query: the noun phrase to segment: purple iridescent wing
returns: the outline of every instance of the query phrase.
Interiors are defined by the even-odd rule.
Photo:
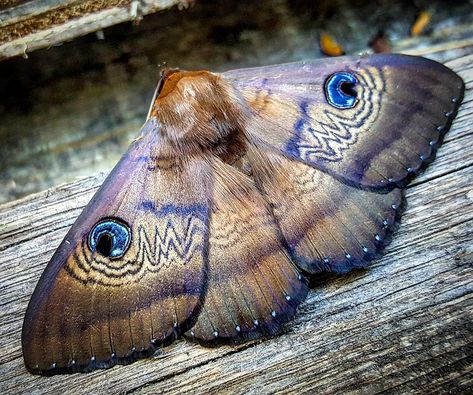
[[[22,340],[25,365],[32,373],[51,374],[62,372],[84,371],[111,366],[117,363],[127,363],[154,352],[154,347],[169,342],[192,326],[198,312],[205,285],[206,257],[208,241],[209,195],[208,186],[194,181],[207,178],[211,170],[204,160],[192,159],[177,173],[166,160],[158,160],[160,143],[156,123],[151,119],[144,127],[141,137],[134,142],[77,220],[55,253],[39,281],[28,307],[23,328]]]
[[[432,160],[444,134],[449,128],[463,95],[463,81],[453,71],[438,63],[422,58],[397,55],[380,55],[368,57],[346,57],[231,71],[224,74],[251,105],[255,114],[247,124],[246,135],[249,142],[248,157],[253,176],[271,207],[289,250],[301,269],[311,273],[323,270],[342,272],[367,265],[383,247],[395,221],[402,198],[401,187],[425,164]]]
[[[347,57],[231,71],[223,74],[243,95],[256,111],[256,115],[247,128],[248,138],[259,146],[277,150],[285,156],[299,160],[331,174],[350,184],[369,189],[384,190],[403,185],[410,174],[414,173],[435,154],[436,148],[449,127],[463,96],[464,84],[460,77],[443,65],[423,58],[399,55],[377,55],[368,57]]]

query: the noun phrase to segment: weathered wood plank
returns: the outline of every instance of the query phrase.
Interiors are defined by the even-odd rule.
[[[27,56],[28,52],[38,49],[53,46],[72,39],[122,22],[140,19],[144,15],[179,4],[183,6],[189,3],[185,0],[109,0],[105,1],[81,0],[36,0],[14,6],[0,11],[0,60],[19,55]]]
[[[171,393],[194,392],[225,393],[263,393],[404,392],[414,390],[426,393],[465,392],[473,386],[472,276],[473,250],[473,134],[471,130],[473,107],[473,55],[452,61],[449,65],[462,75],[467,83],[465,101],[434,163],[407,190],[407,209],[385,255],[369,269],[342,277],[324,276],[313,280],[313,288],[294,321],[286,326],[286,334],[253,345],[208,349],[181,341],[169,346],[159,355],[130,365],[84,375],[41,377],[29,375],[23,366],[20,339],[22,321],[28,300],[42,271],[61,239],[103,179],[103,175],[90,177],[0,206],[0,389],[12,393],[106,392]]]
[[[76,0],[22,0],[14,2],[8,6],[4,6],[0,5],[0,27],[6,26],[20,21],[25,20],[44,13],[69,6],[78,1]]]

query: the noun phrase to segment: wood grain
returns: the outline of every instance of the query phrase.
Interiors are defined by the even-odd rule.
[[[35,0],[24,3],[15,4],[0,11],[0,60],[11,57],[21,55],[27,57],[28,52],[38,49],[53,46],[72,39],[119,23],[141,19],[144,15],[179,4],[183,6],[187,4],[186,0],[142,0],[138,1],[124,0]]]
[[[473,388],[473,296],[473,132],[471,128],[473,116],[473,54],[447,63],[463,77],[467,85],[464,103],[433,164],[409,186],[406,192],[407,209],[385,255],[367,270],[355,272],[347,276],[322,276],[314,279],[309,296],[293,322],[288,324],[284,335],[250,345],[209,349],[180,340],[152,358],[108,370],[70,376],[39,377],[28,374],[23,365],[20,340],[21,327],[27,303],[43,269],[70,226],[103,180],[103,175],[86,178],[0,206],[0,388],[3,393],[205,393],[429,393],[470,393]]]

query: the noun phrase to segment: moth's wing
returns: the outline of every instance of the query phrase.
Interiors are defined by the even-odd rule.
[[[270,151],[263,151],[253,147],[247,153],[256,180],[266,199],[271,205],[274,217],[286,241],[286,245],[291,255],[304,272],[315,273],[322,271],[331,271],[343,273],[353,269],[366,267],[383,248],[395,223],[397,213],[401,205],[403,196],[400,188],[395,188],[386,193],[378,193],[351,186],[322,171],[298,161]]]
[[[265,336],[271,336],[280,332],[282,324],[288,321],[294,316],[297,307],[305,298],[308,286],[289,256],[282,242],[281,236],[268,205],[250,178],[231,166],[216,159],[213,162],[214,173],[212,203],[212,211],[210,223],[208,281],[206,297],[196,324],[186,334],[188,338],[207,344],[236,343]]]
[[[368,57],[346,57],[231,71],[223,74],[243,95],[253,108],[255,115],[247,125],[246,132],[248,139],[261,148],[279,151],[283,155],[306,163],[333,175],[347,183],[368,189],[385,190],[404,185],[408,175],[414,173],[425,163],[432,159],[443,135],[448,129],[463,96],[464,84],[460,77],[443,65],[427,59],[402,55],[375,55]],[[326,85],[330,76],[343,71],[355,77],[356,103],[352,108],[337,108],[327,102]]]
[[[68,233],[42,275],[32,297],[27,310],[22,333],[23,354],[26,366],[32,373],[51,374],[62,372],[85,371],[131,362],[154,351],[154,346],[169,342],[192,326],[198,314],[205,287],[206,258],[208,246],[210,168],[204,160],[190,159],[178,169],[166,159],[159,159],[160,140],[153,120],[145,125],[141,138],[131,146],[129,150],[112,172]],[[120,222],[127,225],[132,233],[129,247],[121,259],[111,259],[91,250],[88,239],[90,230],[102,219]]]
[[[255,114],[247,124],[245,131],[249,144],[247,156],[254,179],[273,209],[273,213],[290,252],[302,270],[313,273],[323,270],[345,272],[353,268],[366,266],[383,246],[402,200],[402,194],[398,187],[404,185],[408,177],[433,157],[435,149],[451,123],[463,95],[463,82],[454,72],[435,62],[421,58],[397,55],[379,55],[362,58],[349,57],[233,71],[223,74],[243,95]],[[355,98],[351,106],[335,106],[329,102],[330,84],[334,75],[347,75],[354,80],[353,91],[342,92]]]

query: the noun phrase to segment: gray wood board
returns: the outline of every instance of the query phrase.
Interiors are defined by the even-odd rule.
[[[67,184],[0,206],[0,388],[3,393],[109,393],[126,392],[149,393],[336,393],[404,393],[410,391],[425,393],[468,393],[473,387],[472,275],[473,251],[473,133],[471,129],[473,109],[473,55],[453,60],[447,64],[463,77],[467,85],[464,102],[435,162],[406,189],[407,208],[385,254],[367,270],[354,272],[346,276],[324,276],[314,279],[312,289],[293,322],[289,323],[281,336],[249,345],[209,349],[179,340],[151,358],[103,371],[46,378],[30,375],[23,366],[20,339],[22,321],[29,298],[42,271],[68,229],[103,180],[103,174]]]

